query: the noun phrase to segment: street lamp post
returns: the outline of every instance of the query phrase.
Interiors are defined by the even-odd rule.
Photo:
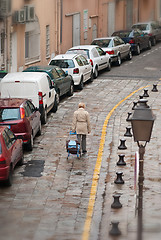
[[[148,105],[147,104],[147,100],[145,99],[141,99],[138,103],[130,120],[131,122],[134,139],[135,142],[137,142],[139,149],[139,174],[138,185],[139,189],[138,204],[138,214],[137,233],[137,240],[142,240],[142,235],[143,223],[142,219],[143,199],[143,185],[144,177],[143,170],[144,156],[146,144],[150,141],[153,125],[155,119],[153,115],[152,111]]]

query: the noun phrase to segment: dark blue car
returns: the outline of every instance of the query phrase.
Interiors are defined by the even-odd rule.
[[[113,33],[112,36],[119,36],[125,43],[129,43],[131,44],[131,48],[132,52],[137,54],[138,55],[140,54],[141,50],[146,49],[151,49],[151,44],[150,37],[146,34],[144,34],[141,30],[137,29],[132,29],[134,30],[121,30]]]

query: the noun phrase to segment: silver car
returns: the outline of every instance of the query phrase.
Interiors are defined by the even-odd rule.
[[[133,29],[137,28],[144,32],[144,34],[148,34],[150,37],[151,43],[154,47],[155,46],[157,41],[161,39],[161,27],[158,22],[154,21],[149,21],[151,22],[143,22],[137,23],[132,26],[132,30]]]
[[[101,47],[104,51],[110,55],[112,62],[114,62],[119,66],[121,65],[122,59],[126,59],[130,60],[132,59],[132,55],[131,46],[129,43],[125,43],[120,37],[116,36],[112,37],[110,37],[98,38],[94,39],[92,43],[91,44],[93,45],[97,45]]]
[[[70,48],[66,53],[69,54],[67,53],[72,53],[81,54],[86,57],[88,61],[92,66],[93,70],[93,74],[94,78],[97,78],[98,74],[99,71],[103,69],[107,69],[107,71],[110,71],[111,69],[111,59],[109,55],[109,54],[102,50],[99,46],[91,45],[81,45]]]

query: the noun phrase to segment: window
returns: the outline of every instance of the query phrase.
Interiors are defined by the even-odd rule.
[[[60,77],[65,76],[65,72],[61,69],[62,68],[56,67],[56,71],[57,71]]]
[[[6,128],[5,129],[2,135],[3,135],[4,140],[7,148],[9,149],[13,144],[16,140],[14,133],[11,131],[9,130],[11,129]]]
[[[100,48],[98,47],[96,48],[100,56],[105,55],[103,50]]]
[[[0,48],[1,54],[4,54],[4,47],[5,37],[5,33],[3,32],[0,34],[1,36]]]
[[[16,120],[20,119],[20,115],[19,108],[7,108],[5,109],[0,109],[0,120],[1,122],[6,121]]]
[[[75,59],[77,62],[79,66],[83,66],[83,64],[80,58],[81,57],[76,57]]]
[[[46,58],[50,57],[50,38],[49,25],[47,25],[46,28]]]
[[[25,62],[27,63],[33,61],[39,60],[40,58],[40,29],[38,21],[37,21],[30,23],[26,23],[25,36]]]
[[[86,58],[82,55],[81,57],[80,55],[80,58],[84,64],[84,65],[88,65],[89,64]]]
[[[55,65],[60,67],[61,68],[74,68],[75,66],[73,60],[67,59],[61,59],[57,60],[55,59],[51,61],[49,65]]]
[[[35,106],[30,102],[32,101],[27,101],[27,103],[30,109],[31,109],[31,113],[33,113],[35,110]]]
[[[55,69],[53,69],[52,72],[54,79],[58,79],[59,77],[59,75]]]

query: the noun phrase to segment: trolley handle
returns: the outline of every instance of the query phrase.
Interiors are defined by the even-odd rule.
[[[75,130],[75,132],[72,132],[72,129],[69,133],[69,135],[76,135],[77,134]]]

